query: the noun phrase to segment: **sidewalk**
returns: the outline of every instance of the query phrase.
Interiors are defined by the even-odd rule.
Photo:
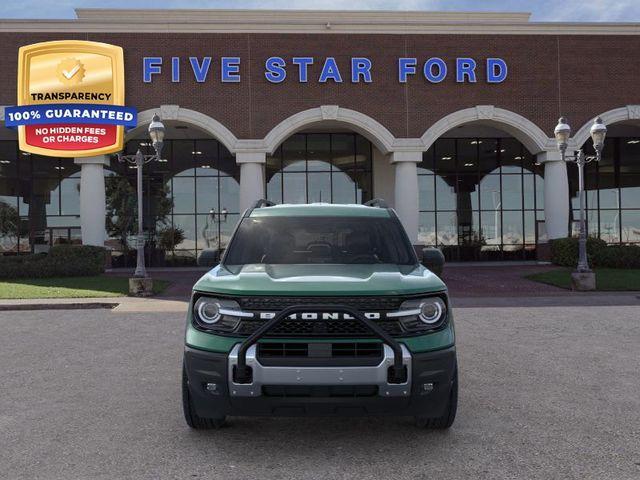
[[[138,312],[186,312],[188,305],[188,299],[173,299],[159,296],[149,298],[127,297],[83,298],[43,299],[28,299],[0,300],[0,313],[4,311],[37,310],[61,310],[84,309],[110,309],[117,313]]]

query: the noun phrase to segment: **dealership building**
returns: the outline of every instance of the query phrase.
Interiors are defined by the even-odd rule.
[[[560,116],[566,117],[573,130],[568,148],[593,153],[589,132],[595,117],[601,117],[608,129],[602,159],[585,167],[588,232],[612,244],[640,243],[640,23],[533,23],[527,13],[475,13],[314,11],[148,10],[78,9],[73,20],[0,20],[0,106],[16,105],[18,48],[50,40],[88,40],[121,46],[124,50],[126,105],[138,109],[138,126],[126,132],[125,153],[152,152],[146,128],[156,112],[167,128],[161,161],[148,162],[143,171],[145,226],[148,236],[150,265],[193,265],[202,251],[224,248],[239,217],[256,199],[266,198],[277,203],[361,203],[382,197],[394,208],[415,245],[438,245],[450,261],[541,259],[547,240],[575,234],[579,215],[577,166],[561,159],[553,133]],[[60,243],[104,244],[113,251],[114,266],[133,264],[123,243],[134,238],[118,220],[134,212],[136,168],[113,157],[54,158],[19,151],[16,130],[0,126],[0,253],[40,252]],[[160,241],[172,227],[184,232],[178,242]]]

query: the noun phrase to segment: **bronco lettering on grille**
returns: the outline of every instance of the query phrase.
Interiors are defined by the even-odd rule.
[[[302,313],[295,313],[288,316],[287,319],[298,320],[352,320],[355,318],[346,313],[330,312],[321,313],[313,312],[304,312]],[[259,312],[259,318],[263,320],[268,320],[274,318],[277,312]],[[364,316],[369,319],[374,320],[379,320],[381,317],[380,313],[376,312],[365,312]]]

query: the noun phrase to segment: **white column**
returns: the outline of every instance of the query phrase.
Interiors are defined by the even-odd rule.
[[[422,161],[422,152],[418,151],[411,151],[407,152],[393,152],[391,155],[391,163],[395,165],[395,177],[394,208],[406,231],[412,244],[417,244],[418,240],[419,210],[419,192],[418,187],[417,164]]]
[[[240,197],[239,201],[240,207],[240,212],[244,212],[254,202],[265,197],[264,170],[264,165],[266,161],[266,154],[263,152],[236,152],[236,161],[240,166]]]
[[[545,215],[545,222],[548,239],[564,238],[568,236],[569,211],[569,191],[566,162],[562,161],[560,152],[551,151],[549,152],[543,152],[537,155],[538,162],[544,164],[544,193]]]
[[[374,146],[372,147],[373,167],[373,189],[372,198],[383,198],[392,209],[395,205],[394,190],[395,166],[390,163],[390,156],[384,154]]]
[[[105,155],[101,156],[82,158],[77,158],[73,161],[81,166],[80,197],[80,211],[82,242],[85,245],[104,246],[105,236],[106,205],[104,176],[103,167],[109,165],[109,158]]]

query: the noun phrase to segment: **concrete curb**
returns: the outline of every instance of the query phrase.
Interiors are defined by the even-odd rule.
[[[0,311],[18,311],[41,310],[68,310],[91,309],[113,309],[119,306],[119,303],[113,302],[79,302],[77,303],[24,303],[4,304],[0,304]]]

